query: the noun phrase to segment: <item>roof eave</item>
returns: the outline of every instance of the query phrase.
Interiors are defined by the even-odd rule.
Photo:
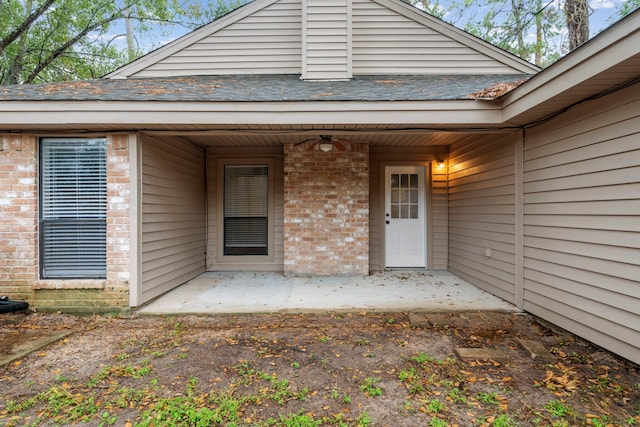
[[[640,63],[640,9],[603,32],[501,98],[505,122],[523,125],[529,124],[569,107],[579,101],[606,91],[624,83],[640,77],[640,67],[629,67],[630,63]]]
[[[495,103],[471,100],[454,100],[450,101],[383,101],[377,102],[333,101],[311,102],[165,102],[149,101],[145,102],[101,101],[11,101],[0,103],[0,133],[33,129],[101,129],[108,128],[133,130],[172,126],[177,127],[218,126],[231,124],[244,125],[302,125],[330,123],[334,125],[358,124],[363,126],[384,124],[395,125],[414,124],[458,127],[481,126],[498,126],[503,122],[500,106]]]

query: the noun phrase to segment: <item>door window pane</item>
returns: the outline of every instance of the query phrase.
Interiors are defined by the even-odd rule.
[[[418,219],[419,188],[418,187],[418,174],[391,174],[391,210],[390,214],[392,219]]]

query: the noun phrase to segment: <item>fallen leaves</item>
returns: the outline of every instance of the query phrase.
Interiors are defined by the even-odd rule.
[[[569,396],[575,393],[578,388],[578,383],[575,377],[575,371],[561,363],[557,363],[554,365],[550,365],[559,372],[549,369],[546,371],[546,375],[542,382],[544,386],[558,396]]]
[[[493,100],[497,98],[514,89],[526,81],[526,79],[521,79],[514,82],[505,82],[497,83],[489,87],[483,89],[479,91],[469,94],[469,98],[477,100]]]
[[[41,354],[34,353],[21,365],[9,365],[0,376],[9,399],[22,406],[43,390],[69,400],[79,412],[91,396],[99,414],[86,422],[98,425],[104,412],[118,419],[113,425],[133,426],[143,419],[143,414],[161,411],[171,401],[192,403],[188,408],[217,410],[223,403],[237,403],[235,423],[258,425],[270,417],[277,421],[280,413],[322,420],[325,425],[360,426],[359,417],[368,412],[372,425],[384,425],[380,414],[399,419],[406,425],[427,425],[431,419],[442,420],[442,425],[504,425],[509,418],[516,425],[560,425],[600,426],[640,424],[635,404],[640,401],[636,367],[600,353],[600,357],[589,347],[545,331],[544,343],[554,348],[562,362],[551,365],[532,359],[514,343],[517,336],[537,337],[537,327],[529,328],[526,317],[501,314],[423,315],[425,327],[413,327],[401,313],[359,313],[350,314],[254,316],[220,318],[112,319],[95,327],[92,333],[78,334]],[[467,344],[472,336],[476,345],[507,349],[512,359],[503,362],[489,359],[464,361],[449,356],[454,345]],[[45,423],[62,423],[47,406],[49,400],[36,400],[34,406],[11,411],[0,401],[0,424],[20,415],[19,425],[26,425],[42,414]],[[384,397],[372,400],[370,391],[359,389],[365,378],[379,377]],[[82,366],[70,362],[61,351],[69,347],[85,349]],[[566,414],[552,413],[547,403],[558,400],[566,409]],[[427,405],[436,400],[444,405],[439,413]],[[100,341],[99,352],[91,352],[93,341]],[[189,378],[193,376],[201,381],[197,386]],[[27,388],[24,378],[32,379]]]

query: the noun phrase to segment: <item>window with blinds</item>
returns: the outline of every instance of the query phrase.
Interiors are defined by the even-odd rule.
[[[224,165],[224,255],[268,255],[268,212],[269,202],[268,198],[269,190],[268,165]]]
[[[106,278],[106,139],[47,138],[41,140],[40,231],[40,261],[42,278]]]

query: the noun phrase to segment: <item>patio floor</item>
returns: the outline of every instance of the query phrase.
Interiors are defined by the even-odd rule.
[[[519,311],[515,306],[476,287],[446,271],[421,271],[398,270],[375,273],[369,276],[335,277],[289,277],[280,273],[258,272],[207,272],[141,307],[137,312],[144,314],[222,314],[292,312],[353,311],[423,311],[427,312],[442,311]]]

